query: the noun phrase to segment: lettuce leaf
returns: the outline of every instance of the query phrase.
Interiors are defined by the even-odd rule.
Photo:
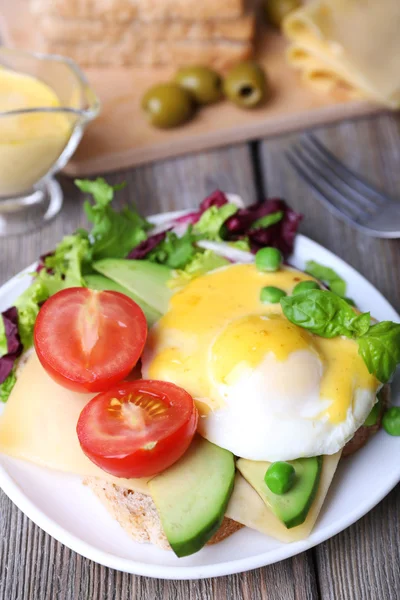
[[[173,269],[183,269],[193,258],[198,251],[194,246],[197,236],[193,234],[191,225],[183,236],[179,237],[173,232],[170,231],[166,233],[165,237],[146,257],[147,260],[165,265]]]
[[[208,272],[226,265],[230,264],[229,261],[210,250],[206,250],[205,252],[196,254],[194,258],[188,263],[184,269],[176,270],[173,279],[170,280],[168,284],[170,288],[174,289],[183,287],[189,283],[192,280]]]
[[[215,205],[211,206],[202,214],[198,222],[194,225],[193,230],[197,235],[198,233],[200,239],[205,239],[217,241],[222,241],[221,230],[225,222],[238,211],[238,206],[228,203],[219,207]]]
[[[8,399],[11,392],[16,382],[15,368],[13,368],[13,369],[4,381],[4,382],[0,384],[0,402],[6,403]]]
[[[111,186],[101,177],[94,180],[75,180],[75,184],[81,191],[92,194],[93,204],[87,200],[84,204],[84,208],[87,218],[93,225],[89,235],[92,243],[91,249],[93,260],[105,258],[124,258],[141,242],[147,238],[146,232],[152,225],[139,215],[135,208],[131,206],[125,206],[119,213],[111,208],[110,204],[114,197],[115,192],[125,187],[125,183]]]

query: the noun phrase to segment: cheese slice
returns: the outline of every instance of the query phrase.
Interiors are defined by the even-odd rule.
[[[303,71],[303,78],[321,87],[321,80],[325,87],[330,78],[334,85],[338,82],[344,82],[368,97],[383,103],[392,108],[399,108],[400,101],[400,0],[313,0],[312,2],[289,14],[284,21],[282,29],[292,43],[287,54],[289,63]]]
[[[61,387],[49,377],[41,365],[35,353],[33,353],[20,373],[0,419],[0,452],[13,457],[30,461],[40,466],[86,477],[96,477],[139,492],[148,493],[147,484],[148,479],[128,479],[116,478],[102,470],[89,460],[81,449],[76,432],[76,426],[81,410],[95,394],[79,394]]]
[[[341,451],[331,456],[324,456],[321,476],[317,493],[307,517],[304,523],[291,529],[287,529],[281,521],[277,519],[258,494],[238,471],[236,475],[234,489],[225,515],[246,526],[286,543],[293,542],[308,538],[316,522],[329,489],[341,455]]]

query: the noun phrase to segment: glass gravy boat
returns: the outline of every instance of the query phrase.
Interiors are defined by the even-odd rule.
[[[38,228],[57,214],[61,209],[63,198],[61,188],[53,175],[63,168],[74,152],[82,137],[85,127],[99,113],[99,102],[97,96],[76,64],[68,58],[27,52],[0,46],[0,236],[19,234]],[[29,100],[29,87],[31,95],[34,87],[33,97],[38,92],[33,106],[24,106],[25,89]],[[43,106],[39,103],[43,97]]]

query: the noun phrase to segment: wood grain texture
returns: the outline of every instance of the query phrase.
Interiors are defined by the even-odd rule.
[[[311,553],[304,554],[272,566],[245,574],[196,582],[172,582],[132,576],[103,567],[79,556],[51,538],[28,519],[0,491],[0,600],[213,600],[314,600],[318,598],[314,567]],[[162,163],[108,177],[111,183],[127,180],[128,184],[125,190],[118,195],[120,205],[133,200],[141,212],[147,215],[158,211],[194,206],[209,193],[218,187],[241,194],[248,203],[256,200],[256,191],[250,148],[245,145],[221,151],[216,151]],[[63,183],[66,199],[62,214],[45,228],[19,239],[0,240],[0,284],[37,258],[42,253],[52,249],[62,236],[86,224],[82,208],[82,196],[74,187],[71,181],[64,179]]]
[[[394,600],[400,598],[400,485],[387,498],[365,517],[344,532],[316,548],[314,552],[320,593],[323,599],[336,600]],[[326,211],[309,189],[297,176],[285,160],[283,153],[295,139],[295,135],[265,142],[260,147],[260,168],[265,193],[271,196],[279,195],[289,200],[291,205],[306,215],[301,227],[302,232],[331,250],[355,267],[385,295],[398,311],[400,311],[400,240],[377,240],[356,232]],[[350,166],[364,174],[374,184],[400,199],[400,120],[394,116],[386,115],[367,120],[346,122],[334,127],[316,130],[318,137]]]

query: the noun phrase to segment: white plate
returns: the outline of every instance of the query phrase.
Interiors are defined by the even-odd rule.
[[[78,477],[61,474],[0,455],[0,484],[3,490],[16,505],[41,528],[74,551],[103,565],[130,573],[165,579],[192,579],[225,575],[244,571],[271,564],[302,552],[326,540],[352,524],[375,506],[400,481],[400,440],[380,431],[363,449],[354,456],[341,462],[318,521],[311,536],[306,540],[290,544],[283,544],[246,528],[236,533],[221,543],[204,549],[190,557],[179,559],[171,552],[163,551],[151,545],[142,545],[132,541],[89,490],[82,485]],[[328,251],[306,237],[298,235],[291,263],[302,270],[307,260],[313,259],[336,270],[348,282],[348,295],[354,299],[362,310],[369,310],[378,319],[399,321],[400,317],[378,291],[351,267]],[[7,308],[29,283],[29,279],[20,275],[12,279],[0,288],[0,310]],[[157,223],[171,217],[164,215],[156,219]],[[393,393],[399,404],[400,393],[399,389]]]

